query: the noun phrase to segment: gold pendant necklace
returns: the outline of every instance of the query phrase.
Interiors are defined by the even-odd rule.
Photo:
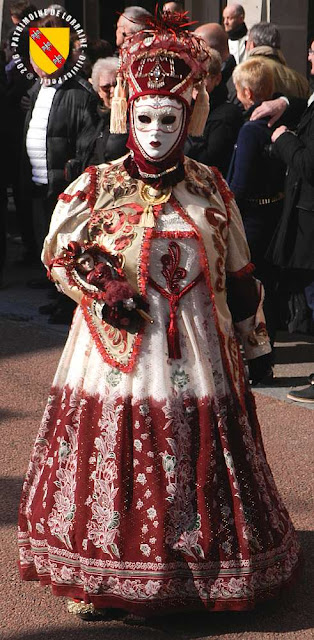
[[[146,204],[142,215],[140,220],[139,227],[149,227],[151,228],[155,226],[154,206],[160,204],[166,203],[171,197],[172,188],[169,186],[164,190],[160,192],[149,185],[142,183],[139,188],[139,193],[141,198]]]

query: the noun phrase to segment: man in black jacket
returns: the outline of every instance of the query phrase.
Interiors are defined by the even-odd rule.
[[[22,190],[24,194],[31,193],[34,224],[39,253],[49,228],[50,219],[59,195],[71,181],[85,169],[82,159],[86,158],[88,148],[94,135],[98,120],[97,111],[98,99],[90,83],[79,76],[73,77],[60,84],[47,84],[45,73],[32,62],[35,70],[40,78],[30,90],[30,108],[25,121],[22,172]],[[66,319],[66,314],[58,313],[49,319],[53,323]],[[53,76],[56,80],[64,71],[64,67]],[[41,284],[34,282],[35,287]]]
[[[223,24],[228,37],[228,44],[230,52],[235,58],[237,64],[241,63],[245,58],[246,52],[247,28],[244,20],[245,18],[245,13],[242,5],[235,3],[233,4],[228,4],[223,11]]]
[[[37,181],[33,170],[37,161],[32,156],[29,142],[31,123],[33,118],[36,105],[40,104],[39,97],[48,87],[38,81],[29,92],[30,100],[30,107],[26,117],[24,133],[24,150],[22,184],[25,191],[34,191],[34,185],[45,185],[45,196],[56,202],[59,194],[64,190],[68,183],[80,175],[85,168],[82,164],[82,160],[85,156],[94,134],[98,123],[97,107],[98,99],[90,83],[80,76],[76,76],[59,85],[49,86],[54,92],[47,119],[45,123],[46,154],[47,176]]]

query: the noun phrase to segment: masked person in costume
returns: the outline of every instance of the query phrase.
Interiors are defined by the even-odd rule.
[[[262,285],[255,280],[240,215],[229,190],[218,171],[183,157],[182,150],[187,131],[198,136],[208,114],[204,82],[211,53],[203,41],[180,26],[181,17],[169,14],[147,22],[147,27],[130,38],[121,49],[120,74],[112,107],[112,131],[125,132],[126,106],[122,83],[129,84],[129,155],[109,166],[90,167],[63,193],[55,210],[43,252],[44,262],[59,286],[79,303],[67,342],[59,364],[23,488],[19,519],[20,570],[22,578],[52,585],[53,593],[70,598],[69,611],[92,617],[116,607],[143,615],[184,610],[245,610],[281,591],[293,579],[299,563],[299,546],[294,528],[278,493],[265,456],[254,404],[240,350],[241,341],[253,377],[263,377],[270,350],[262,307]],[[112,324],[105,296],[106,279],[98,289],[96,280],[76,276],[77,256],[85,253],[84,249],[113,256],[105,276],[118,282],[122,275],[135,294],[117,303]],[[139,315],[136,328],[129,332],[124,318],[136,308],[145,310],[151,322]],[[199,90],[192,115],[190,106],[194,86]]]

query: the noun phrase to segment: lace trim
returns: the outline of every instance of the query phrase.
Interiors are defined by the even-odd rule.
[[[179,239],[182,238],[190,238],[197,239],[197,237],[195,233],[195,231],[161,231],[154,229],[153,232],[153,238],[167,238],[171,239],[175,238]]]
[[[146,297],[147,286],[149,274],[149,268],[150,248],[152,239],[154,235],[155,231],[154,227],[147,227],[144,232],[141,246],[140,250],[138,267],[137,276],[137,281],[139,290],[142,296]],[[155,218],[157,219],[163,209],[163,204],[154,205],[153,209]]]
[[[159,178],[170,173],[174,171],[178,168],[179,164],[180,163],[176,163],[175,165],[159,173],[146,173],[142,171],[141,170],[139,167],[137,167],[139,172],[140,176],[143,177],[151,179]]]
[[[123,363],[113,356],[109,351],[105,344],[100,331],[96,325],[95,318],[93,313],[90,307],[88,298],[83,297],[81,304],[83,315],[91,335],[95,343],[97,349],[105,362],[111,366],[118,369],[123,372],[128,373],[132,371],[136,362],[142,340],[144,333],[144,327],[140,328],[139,332],[135,335],[133,343],[128,347],[125,340],[124,341],[125,348],[129,348],[129,353],[127,357],[127,362]],[[105,331],[106,326],[110,328],[108,324],[103,321],[102,323]],[[121,337],[123,342],[122,332]]]

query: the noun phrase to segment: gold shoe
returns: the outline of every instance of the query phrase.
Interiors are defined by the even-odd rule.
[[[67,608],[68,612],[79,617],[84,620],[90,621],[102,619],[106,616],[106,609],[96,609],[92,603],[86,603],[82,601],[77,602],[73,600],[68,600],[67,604]]]

